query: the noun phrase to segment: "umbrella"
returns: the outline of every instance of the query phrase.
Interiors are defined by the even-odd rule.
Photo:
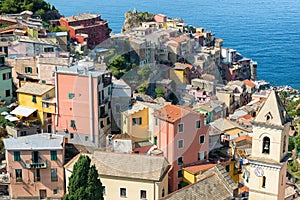
[[[18,121],[20,119],[16,117],[14,117],[13,116],[8,119],[10,122]]]
[[[2,114],[0,115],[5,116],[9,114],[7,111],[4,111],[0,113]]]
[[[14,117],[12,115],[8,115],[4,118],[6,119],[10,119],[8,118]]]

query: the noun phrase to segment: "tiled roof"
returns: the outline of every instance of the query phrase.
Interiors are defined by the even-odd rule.
[[[273,90],[272,90],[267,99],[262,107],[259,111],[254,121],[260,123],[264,123],[273,125],[282,126],[288,121],[289,117],[277,93]]]
[[[37,134],[26,136],[15,138],[3,139],[4,145],[6,150],[53,150],[57,149],[58,150],[63,149],[62,143],[63,145],[64,136],[53,134],[52,135],[50,139],[50,134],[46,133],[42,133],[44,134]]]
[[[174,68],[172,69],[178,69],[183,70],[187,68],[190,68],[185,64],[176,62],[174,65]]]
[[[245,140],[246,141],[250,142],[251,144],[252,140],[252,137],[251,137],[247,135],[243,135],[243,136],[238,137],[233,140],[236,142],[240,142]]]
[[[179,43],[189,40],[189,38],[185,36],[180,36],[182,37],[172,37],[169,39],[175,41]]]
[[[206,164],[202,164],[193,166],[186,167],[183,169],[187,170],[187,171],[192,173],[195,174],[203,170],[206,170],[211,168],[215,166],[216,166],[216,164],[210,163],[204,163]]]
[[[66,21],[71,22],[85,20],[91,19],[101,16],[97,14],[83,13],[84,14],[80,14],[76,16],[69,16],[64,18]]]
[[[255,87],[255,85],[252,81],[248,80],[244,80],[244,82],[247,86],[251,87]]]
[[[144,105],[139,103],[137,103],[133,105],[132,108],[123,112],[124,115],[129,116],[133,114],[143,110],[147,108],[148,107]]]
[[[93,159],[97,169],[100,175],[131,178],[155,181],[159,181],[168,171],[170,167],[169,163],[164,157],[158,156],[151,156],[136,154],[112,153],[107,152],[95,151],[93,155]]]
[[[26,83],[16,91],[19,93],[24,93],[29,94],[36,95],[40,96],[53,89],[54,89],[54,86],[47,85],[43,84],[27,82]]]
[[[167,105],[165,106],[159,110],[154,112],[154,116],[160,119],[168,122],[173,123],[190,113],[192,112],[196,113],[196,112],[189,109],[185,107],[174,105]]]
[[[248,132],[248,131],[241,127],[237,124],[229,120],[223,118],[219,118],[221,119],[218,119],[211,123],[211,127],[212,126],[216,128],[221,131],[226,131],[231,129],[238,128],[244,130],[246,131],[244,132]]]
[[[233,191],[237,189],[237,186],[233,182],[228,174],[222,166],[217,165],[205,172],[200,176],[199,181],[193,184],[187,186],[168,195],[162,198],[161,200],[190,200],[194,199],[205,200],[212,200],[216,199],[221,200],[229,200],[234,199],[233,195]]]

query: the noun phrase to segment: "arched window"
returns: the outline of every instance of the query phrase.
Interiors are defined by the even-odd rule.
[[[282,150],[284,154],[286,147],[286,135],[284,135],[283,142],[283,150]]]
[[[270,138],[268,137],[264,137],[263,140],[262,153],[264,153],[269,154],[270,152]]]

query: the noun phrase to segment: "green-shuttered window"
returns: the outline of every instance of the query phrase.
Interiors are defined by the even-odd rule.
[[[51,159],[52,160],[57,160],[57,151],[50,151]]]
[[[21,161],[20,153],[21,152],[18,151],[14,152],[14,161]]]

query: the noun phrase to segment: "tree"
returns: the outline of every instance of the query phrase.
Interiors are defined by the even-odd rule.
[[[158,87],[155,89],[156,97],[156,98],[163,97],[164,97],[165,93],[165,89],[162,87]]]
[[[102,190],[103,190],[101,181],[100,181],[98,173],[94,165],[91,168],[90,165],[91,161],[89,157],[81,155],[76,163],[75,163],[71,177],[69,179],[69,183],[68,187],[69,193],[63,198],[66,200],[83,200],[90,199],[95,200],[97,199],[102,200],[103,198]]]
[[[295,139],[295,144],[296,150],[300,150],[300,136],[297,136]]]
[[[146,81],[148,78],[151,72],[150,66],[141,66],[139,70],[138,69],[137,73],[142,79],[142,81]]]
[[[295,143],[293,138],[289,138],[288,145],[288,151],[291,151],[295,149]]]

